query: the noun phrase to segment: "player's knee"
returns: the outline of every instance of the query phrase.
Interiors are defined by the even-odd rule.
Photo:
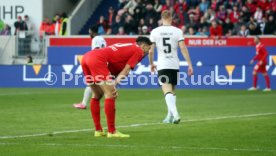
[[[95,92],[92,96],[92,98],[94,98],[98,100],[99,100],[104,96],[101,94],[95,94]]]
[[[254,70],[252,74],[255,75],[258,73],[255,71]]]

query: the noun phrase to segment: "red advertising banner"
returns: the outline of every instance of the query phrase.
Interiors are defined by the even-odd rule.
[[[185,44],[188,46],[194,46],[192,47],[200,46],[198,47],[207,46],[254,46],[254,38],[245,38],[237,37],[235,38],[223,38],[219,39],[207,38],[185,38]],[[49,40],[49,46],[91,46],[91,39],[88,37],[50,37]],[[107,39],[106,40],[108,45],[114,44],[117,43],[124,43],[135,42],[135,37],[119,37],[117,36],[115,37],[108,36],[103,38]],[[262,37],[261,39],[263,43],[267,46],[276,46],[276,37],[274,38],[268,38]]]

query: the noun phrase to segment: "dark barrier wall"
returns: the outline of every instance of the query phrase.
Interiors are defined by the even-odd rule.
[[[210,39],[187,39],[186,43],[189,49],[194,68],[194,76],[189,78],[186,74],[187,68],[187,64],[183,58],[179,51],[181,69],[179,85],[179,88],[219,89],[245,89],[252,86],[252,75],[253,65],[250,65],[249,62],[255,54],[255,49],[252,39],[240,39],[240,42],[234,42],[228,39],[225,39],[216,43],[225,44],[223,45],[209,45],[212,40]],[[67,87],[72,88],[85,86],[82,70],[80,66],[80,62],[84,53],[90,50],[90,45],[91,41],[87,38],[79,39],[75,37],[70,45],[70,40],[57,38],[52,41],[50,39],[50,45],[48,48],[48,65],[38,65],[30,66],[26,65],[20,66],[0,66],[0,75],[1,79],[0,83],[0,87]],[[132,72],[126,81],[125,81],[119,87],[126,88],[158,88],[157,79],[156,75],[152,75],[149,71],[149,64],[146,57]],[[267,67],[271,80],[272,89],[276,89],[276,45],[275,45],[276,39],[272,44],[271,39],[264,40],[264,41],[269,54]],[[107,40],[109,44],[120,42],[124,43],[129,41],[134,42],[133,38],[127,39],[113,38]],[[265,87],[263,77],[259,74],[259,85],[261,89]],[[209,43],[203,47],[203,40],[206,40],[205,44]],[[201,45],[190,45],[193,44],[199,44],[201,40]],[[76,45],[76,43],[80,43],[80,45]],[[155,61],[156,59],[156,51],[155,53]],[[77,40],[83,40],[78,42]],[[239,41],[239,39],[234,40]]]

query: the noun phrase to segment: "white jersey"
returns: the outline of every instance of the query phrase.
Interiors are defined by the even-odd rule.
[[[96,49],[97,48],[103,48],[107,46],[105,39],[101,36],[95,36],[92,40],[92,50]]]
[[[178,45],[179,41],[183,41],[184,37],[181,29],[177,28],[173,26],[159,26],[151,31],[150,38],[151,42],[155,43],[158,53],[157,70],[168,69],[179,69],[178,47]]]

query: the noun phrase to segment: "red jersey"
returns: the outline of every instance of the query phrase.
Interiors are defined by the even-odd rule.
[[[256,55],[253,59],[256,61],[263,61],[264,64],[266,64],[266,58],[268,55],[268,53],[266,49],[265,48],[264,44],[260,43],[256,45]]]
[[[144,55],[144,53],[143,51],[137,44],[133,43],[127,43],[125,44],[116,44],[109,46],[105,48],[93,50],[94,51],[88,52],[95,56],[92,58],[96,58],[100,61],[104,62],[108,64],[108,68],[109,70],[112,75],[116,75],[118,74],[123,70],[127,63],[133,69],[137,64],[137,63],[141,61]]]

